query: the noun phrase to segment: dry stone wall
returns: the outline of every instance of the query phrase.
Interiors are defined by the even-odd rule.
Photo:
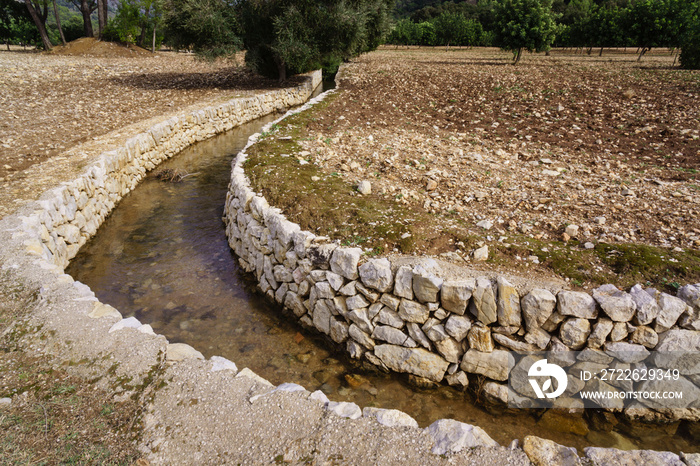
[[[515,296],[502,291],[506,285],[486,279],[459,281],[442,280],[436,264],[426,260],[412,267],[396,267],[386,259],[364,260],[360,249],[344,248],[302,230],[250,190],[241,166],[244,154],[235,161],[230,192],[226,201],[228,238],[245,268],[255,274],[263,291],[292,311],[304,324],[318,329],[346,346],[351,355],[394,370],[410,372],[427,379],[465,385],[469,361],[465,351],[479,351],[498,361],[499,336],[495,323],[521,316],[520,327],[531,333],[554,322],[554,298],[542,289],[520,299],[520,313],[505,308],[517,306]],[[124,147],[105,153],[77,179],[46,193],[38,202],[0,220],[2,279],[41,283],[41,306],[49,336],[42,351],[48,353],[64,339],[74,340],[76,330],[86,345],[70,349],[79,357],[115,358],[125,367],[119,375],[144,381],[154,363],[164,356],[170,376],[197,367],[196,375],[206,388],[209,373],[225,373],[234,380],[246,379],[259,388],[245,402],[252,405],[256,398],[274,393],[292,399],[301,407],[316,402],[334,414],[348,419],[369,418],[377,420],[376,437],[382,437],[381,429],[408,429],[417,439],[427,435],[435,455],[453,455],[470,448],[495,446],[495,442],[480,428],[452,420],[438,420],[426,429],[418,429],[416,421],[406,414],[393,410],[359,407],[353,403],[332,402],[320,391],[309,393],[295,383],[275,387],[246,368],[239,371],[234,362],[215,356],[204,362],[202,354],[185,344],[171,344],[133,317],[124,319],[119,311],[98,301],[91,289],[62,273],[66,264],[95,231],[119,200],[142,180],[148,170],[189,145],[276,110],[304,102],[321,81],[321,72],[314,72],[303,86],[239,99],[167,120],[130,139]],[[698,287],[688,287],[680,297],[692,307],[679,313],[680,329],[652,305],[643,305],[647,327],[660,336],[665,325],[684,332],[683,324],[697,332]],[[530,436],[523,447],[535,464],[563,453],[575,457],[568,448]],[[587,457],[610,455],[630,461],[657,456],[681,464],[679,456],[668,452],[632,451],[587,448]],[[144,442],[140,447],[154,464],[165,464],[155,449],[162,441],[146,414]],[[237,400],[229,383],[218,393],[235,405]],[[202,450],[216,454],[215,447],[205,443],[191,446],[200,454]],[[695,464],[697,455],[684,455],[686,464]],[[539,307],[552,308],[551,313],[528,312]],[[489,369],[474,359],[475,371]],[[494,381],[503,376],[494,371]],[[657,306],[666,307],[658,297]]]
[[[321,83],[321,72],[317,71],[310,74],[303,84],[296,87],[269,91],[248,97],[236,98],[224,103],[168,119],[129,139],[123,147],[101,154],[98,160],[78,178],[50,191],[38,201],[39,207],[35,215],[23,217],[24,230],[31,237],[24,242],[28,252],[44,258],[47,262],[63,269],[87,240],[94,235],[98,228],[122,197],[132,190],[145,177],[147,172],[193,143],[204,140],[265,115],[304,103]]]
[[[438,262],[429,258],[413,258],[411,266],[404,259],[393,262],[387,258],[367,258],[360,248],[344,247],[326,237],[317,236],[285,218],[279,209],[269,205],[263,196],[252,191],[243,167],[247,156],[243,150],[234,162],[231,184],[225,207],[229,243],[244,270],[255,275],[260,291],[290,311],[305,326],[316,329],[344,348],[352,358],[364,360],[383,369],[411,374],[418,383],[443,382],[460,387],[467,387],[470,373],[488,378],[483,388],[486,396],[494,401],[507,403],[509,394],[506,382],[514,363],[512,353],[548,351],[570,354],[568,366],[604,360],[618,368],[635,368],[628,354],[648,356],[650,351],[700,352],[700,284],[681,286],[676,296],[638,285],[626,292],[608,283],[589,293],[565,290],[555,293],[547,289],[532,289],[523,295],[504,277],[486,277],[463,279],[446,278]],[[683,406],[688,409],[652,410],[642,403],[635,403],[630,415],[647,420],[700,419],[700,360],[680,376],[692,388],[686,395],[695,398]],[[569,396],[583,389],[585,384],[572,385]],[[602,408],[616,410],[620,404],[601,404]],[[570,408],[583,407],[583,403],[571,401]],[[645,389],[641,381],[635,388]],[[253,135],[248,146],[257,140]]]

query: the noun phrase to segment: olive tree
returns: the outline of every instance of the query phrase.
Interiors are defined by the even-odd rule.
[[[519,62],[523,49],[533,52],[548,51],[555,38],[558,28],[551,8],[552,0],[497,0],[495,4],[495,27],[494,31],[497,44],[503,49],[513,52],[514,64]]]

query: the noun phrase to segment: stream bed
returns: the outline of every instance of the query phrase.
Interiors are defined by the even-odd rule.
[[[156,169],[172,169],[188,175],[180,182],[163,182],[150,175],[131,193],[127,195],[66,270],[76,279],[90,286],[100,300],[120,310],[125,317],[135,316],[172,342],[188,343],[208,357],[218,355],[234,361],[240,369],[246,366],[272,383],[294,382],[311,391],[322,389],[333,401],[352,401],[363,407],[371,406],[398,409],[412,415],[423,428],[440,418],[450,418],[479,426],[503,446],[530,433],[572,447],[600,446],[627,449],[652,449],[689,452],[698,451],[697,443],[675,428],[621,423],[614,426],[601,415],[569,416],[525,410],[512,411],[483,405],[471,395],[445,386],[434,389],[419,389],[408,384],[406,377],[364,371],[313,332],[304,329],[255,291],[252,281],[239,269],[235,256],[228,246],[222,217],[232,158],[245,145],[249,136],[280,115],[271,115],[190,147]]]

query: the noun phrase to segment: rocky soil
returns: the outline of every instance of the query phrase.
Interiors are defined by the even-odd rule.
[[[459,261],[495,260],[494,251],[500,256],[498,266],[521,269],[543,263],[556,274],[572,278],[577,286],[604,282],[638,267],[617,266],[612,259],[629,253],[651,264],[648,254],[668,276],[645,277],[636,273],[622,281],[683,282],[698,278],[683,271],[695,270],[700,244],[700,74],[671,67],[673,57],[664,51],[637,64],[632,52],[614,51],[597,58],[556,51],[551,56],[533,55],[517,66],[510,65],[507,54],[494,50],[395,49],[391,47],[357,58],[340,79],[341,94],[317,117],[311,120],[300,144],[309,157],[324,173],[342,176],[363,191],[433,215],[420,231],[424,245],[415,252],[447,255]],[[659,249],[625,248],[629,245],[652,245]],[[571,271],[561,262],[581,262]],[[449,232],[445,240],[428,239]],[[692,261],[679,267],[682,256]]]
[[[212,64],[195,60],[191,54],[141,52],[125,56],[121,48],[108,47],[103,43],[103,47],[88,47],[75,45],[70,49],[51,54],[0,50],[0,182],[3,188],[0,198],[0,218],[39,194],[70,172],[79,171],[89,152],[103,150],[111,143],[118,143],[139,132],[138,123],[146,121],[145,128],[168,116],[180,112],[195,104],[221,100],[277,87],[278,82],[265,80],[249,72],[242,64],[242,57]],[[105,144],[97,138],[110,136],[110,141]]]

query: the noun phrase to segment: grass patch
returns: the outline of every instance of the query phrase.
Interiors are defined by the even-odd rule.
[[[464,255],[484,244],[489,245],[490,255],[486,263],[496,269],[522,274],[538,271],[537,276],[557,276],[568,279],[571,286],[589,289],[612,282],[623,289],[638,283],[674,293],[680,284],[700,282],[700,252],[692,250],[681,252],[639,244],[598,244],[592,249],[586,249],[577,241],[562,242],[557,240],[537,239],[527,234],[507,232],[505,241],[497,241],[499,234],[476,228],[455,212],[432,214],[414,203],[403,204],[401,193],[360,195],[349,178],[372,179],[369,174],[355,176],[335,171],[328,173],[312,162],[313,158],[296,141],[313,140],[307,125],[334,119],[335,114],[327,108],[343,94],[339,91],[311,109],[286,119],[263,134],[258,143],[249,148],[245,171],[251,182],[253,190],[264,195],[270,204],[280,208],[290,220],[300,224],[301,228],[340,241],[342,245],[363,248],[367,258],[393,252],[409,254],[436,254],[458,250]],[[319,137],[316,144],[332,148],[334,141],[328,137]],[[535,255],[539,264],[528,260]]]
[[[428,214],[421,210],[388,200],[377,194],[360,195],[353,184],[340,173],[325,173],[316,165],[308,162],[311,158],[302,156],[302,149],[294,140],[304,135],[303,127],[326,107],[339,94],[335,94],[310,110],[290,117],[261,135],[261,140],[249,149],[245,169],[254,190],[263,194],[271,205],[281,208],[289,219],[299,224],[304,229],[340,240],[346,245],[366,248],[371,256],[395,249],[403,253],[412,253],[416,247],[416,226],[430,221]],[[330,146],[333,142],[328,138],[321,142]],[[279,139],[280,136],[292,136],[293,140]]]

